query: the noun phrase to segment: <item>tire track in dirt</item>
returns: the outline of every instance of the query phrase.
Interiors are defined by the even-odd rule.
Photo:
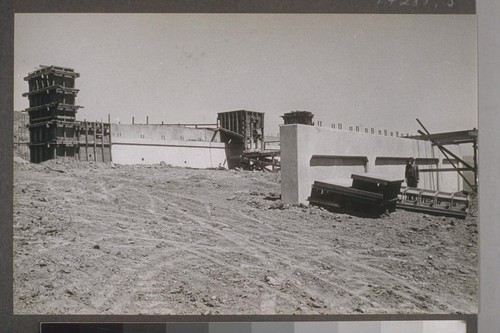
[[[330,261],[322,263],[339,267],[343,266],[345,271],[349,271],[352,279],[352,273],[356,271],[366,273],[366,271],[373,273],[371,276],[376,276],[376,279],[371,279],[372,284],[378,284],[382,286],[386,284],[389,279],[390,284],[397,284],[407,286],[408,292],[403,292],[395,290],[390,291],[403,300],[419,306],[424,303],[422,297],[428,300],[434,298],[432,293],[409,284],[407,280],[402,279],[393,274],[363,262],[363,258],[358,255],[354,261],[352,256],[346,256],[337,251],[333,263]],[[288,270],[286,275],[290,275],[296,268],[287,256],[282,256],[275,252],[269,253],[270,244],[266,243],[258,244],[258,240],[255,239],[251,241],[247,238],[238,237],[236,234],[225,235],[221,232],[217,232],[224,237],[233,240],[237,244],[244,244],[243,248],[247,250],[254,248],[267,252],[263,256],[262,252],[253,252],[254,257],[260,257],[262,263],[269,259],[283,263],[287,262]],[[362,296],[363,290],[350,291],[345,288],[339,283],[331,282],[339,277],[331,275],[329,280],[320,279],[322,283],[331,287],[341,290],[345,293],[350,294],[377,307],[381,306],[375,302]],[[247,220],[262,224],[263,222],[252,216],[245,214],[241,211],[237,211],[238,215]],[[179,211],[194,221],[210,226],[197,216],[183,211]],[[309,269],[301,269],[303,274],[308,274],[317,278],[316,270],[312,267]],[[186,197],[175,195],[176,198],[180,198],[187,201],[193,201],[198,204],[202,204],[202,202]],[[366,285],[370,283],[360,281],[361,284]],[[438,303],[434,306],[438,307],[444,304]],[[452,311],[457,311],[453,307]]]
[[[214,227],[203,218],[188,212],[181,208],[187,206],[184,202],[180,205],[175,204],[169,200],[170,205],[177,206],[177,213],[181,214],[193,221],[215,232],[220,236],[231,241],[240,248],[247,251],[247,254],[259,259],[261,266],[265,267],[267,262],[271,261],[275,262],[279,262],[286,265],[286,270],[281,272],[280,275],[290,278],[294,273],[299,272],[304,276],[317,277],[314,269],[305,269],[296,265],[288,256],[279,254],[279,248],[274,252],[269,252],[269,243],[259,243],[254,239],[251,240],[236,233],[226,233]],[[207,255],[198,252],[197,254],[217,264],[222,268],[227,269],[228,263],[218,260],[216,255]],[[318,278],[324,284],[330,288],[334,288],[340,290],[344,293],[350,293],[346,288],[337,283]],[[189,206],[192,206],[193,203],[201,206],[202,202],[189,197],[178,195],[169,194],[170,196],[190,202]],[[252,222],[258,221],[257,219],[241,212],[238,212],[238,215]],[[228,265],[236,271],[242,270],[240,266]],[[373,302],[358,294],[357,297],[366,302]],[[317,297],[322,296],[318,293],[314,293],[311,289],[310,293]],[[262,282],[258,285],[268,288],[266,283]],[[248,250],[253,250],[251,254],[248,253]],[[185,248],[186,251],[192,251],[192,250]],[[268,305],[268,300],[263,302]],[[156,200],[152,196],[150,200]],[[260,265],[254,264],[258,267]],[[267,229],[272,230],[272,228]]]
[[[396,219],[389,219],[390,225],[352,219],[348,224],[339,224],[318,210],[301,207],[287,207],[269,211],[270,204],[262,197],[269,191],[279,191],[277,184],[258,173],[215,172],[183,169],[134,166],[111,169],[72,170],[62,175],[46,171],[17,173],[15,193],[17,209],[21,213],[15,220],[15,250],[17,254],[15,275],[28,278],[14,290],[29,290],[30,286],[42,284],[48,270],[59,269],[67,260],[57,252],[66,251],[65,257],[72,258],[83,266],[67,264],[66,273],[58,273],[73,295],[57,289],[53,301],[46,296],[31,297],[28,291],[23,293],[31,303],[15,301],[16,311],[41,312],[62,310],[74,313],[119,313],[200,314],[209,310],[218,313],[352,313],[359,309],[373,313],[391,312],[399,307],[413,313],[473,310],[473,296],[462,297],[445,284],[461,283],[465,292],[474,291],[468,273],[453,277],[446,275],[464,266],[463,272],[474,272],[474,264],[464,263],[458,246],[464,247],[474,238],[458,239],[456,230],[427,229],[404,249],[399,243],[399,233],[404,233],[417,214],[397,214],[399,218],[407,218],[406,225],[392,224]],[[59,265],[49,264],[38,273],[30,275],[29,268],[38,266],[29,259],[39,260],[45,257]],[[378,227],[390,233],[379,233],[376,240],[381,246],[371,244],[368,234]],[[417,271],[419,267],[426,269],[428,252],[432,250],[435,265],[422,274]],[[207,295],[216,298],[212,308],[201,300]],[[421,237],[435,235],[432,249]],[[42,240],[37,233],[46,231],[52,232]],[[46,210],[43,221],[38,221],[40,210]],[[428,222],[417,221],[419,228],[428,227]],[[238,185],[246,189],[233,195]],[[386,256],[403,254],[402,259]],[[443,247],[453,249],[442,255]],[[80,279],[74,278],[81,269]],[[429,281],[434,277],[445,280]],[[100,245],[100,249],[91,249],[95,245]],[[38,203],[39,198],[48,200]]]
[[[236,247],[247,250],[253,248],[257,248],[255,243],[234,233],[227,233],[214,226],[211,222],[199,217],[199,216],[189,213],[182,207],[186,206],[185,201],[190,201],[190,207],[194,202],[201,207],[203,202],[178,195],[174,195],[170,195],[182,200],[181,206],[171,200],[168,201],[170,209],[192,221],[212,231],[218,236],[220,236]],[[231,269],[236,273],[240,274],[242,269],[241,265],[233,265],[232,263],[218,259],[221,253],[210,254],[205,247],[200,250],[196,250],[194,244],[177,243],[175,248],[182,249],[186,252],[194,254],[199,258],[203,258],[218,265],[222,269]],[[259,251],[254,251],[246,254],[258,260],[258,263],[253,264],[254,267],[264,266],[269,260],[269,255],[264,247],[258,246]],[[150,206],[156,207],[156,205],[163,205],[163,201],[157,198],[157,196],[152,196],[148,193],[143,193],[144,195],[149,196],[150,200],[157,203]],[[253,280],[253,283],[270,292],[274,291],[263,281],[257,282]],[[284,261],[286,256],[280,256],[277,260]],[[164,240],[169,243],[175,243],[170,240]],[[151,210],[157,211],[155,208]],[[266,252],[264,255],[262,251]]]

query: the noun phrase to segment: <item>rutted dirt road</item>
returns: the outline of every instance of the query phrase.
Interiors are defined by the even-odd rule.
[[[360,218],[326,211],[316,207],[284,206],[278,199],[280,191],[279,174],[239,171],[182,169],[165,166],[128,166],[51,161],[36,165],[15,162],[14,215],[14,310],[17,314],[291,314],[403,313],[477,313],[477,226],[474,206],[471,216],[464,220],[400,211],[378,219]]]

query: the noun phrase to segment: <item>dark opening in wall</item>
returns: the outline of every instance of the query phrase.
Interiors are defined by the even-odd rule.
[[[417,165],[437,165],[439,161],[439,159],[438,158],[416,158],[415,160]]]
[[[310,166],[365,166],[368,160],[367,156],[352,156],[330,155],[313,155],[310,160]]]
[[[409,157],[376,157],[375,161],[375,165],[406,165],[407,161],[408,161]]]

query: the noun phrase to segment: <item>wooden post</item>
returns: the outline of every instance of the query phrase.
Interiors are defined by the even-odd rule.
[[[477,184],[478,179],[478,175],[477,156],[477,141],[478,140],[474,139],[473,144],[473,148],[474,170],[473,168],[474,174],[474,184],[475,188],[473,190],[477,192],[478,188],[477,190],[478,182]]]
[[[85,126],[85,148],[86,158],[87,162],[89,160],[88,151],[88,123],[85,121],[84,120]]]
[[[97,146],[96,139],[97,141],[96,136],[96,122],[93,122],[92,124],[93,130],[93,145],[94,159],[95,163],[97,161],[96,156],[96,144]]]
[[[439,179],[440,177],[440,173],[438,172],[436,172],[436,183],[437,189],[435,190],[439,191],[440,189],[440,183]],[[437,168],[439,168],[440,163],[438,162]],[[439,153],[438,156],[439,158]]]
[[[104,124],[101,120],[101,142],[102,156],[102,160],[103,164],[105,162],[104,147]]]
[[[77,151],[76,151],[78,158],[78,160],[81,160],[80,151],[80,126],[78,125],[79,126],[75,126],[75,128],[74,128],[76,132],[77,140],[78,142],[76,146],[77,147]]]
[[[111,136],[112,138],[111,129],[111,124],[108,124],[109,128],[108,133],[108,139],[109,137],[108,142],[109,152],[110,162],[112,162],[113,161],[112,156],[112,141]]]
[[[66,138],[66,126],[63,124],[62,128],[63,132],[63,142],[62,140],[64,152],[64,157],[67,157],[66,146],[66,142],[65,144]]]
[[[260,122],[261,130],[261,150],[264,151],[266,149],[264,139],[264,134],[265,136],[264,129],[264,119],[263,114]]]
[[[253,137],[253,123],[251,115],[250,115],[249,127],[249,131],[250,147],[250,151],[253,151],[253,146],[254,142]]]
[[[436,142],[435,140],[430,140],[434,145],[438,147],[438,148],[453,167],[457,172],[458,174],[468,186],[472,188],[473,187],[470,183],[461,172],[459,169],[459,167],[454,164],[452,160],[448,157],[447,153],[448,153],[453,157],[460,163],[467,166],[468,168],[472,169],[472,167],[470,166],[461,159],[444,147]],[[420,119],[416,119],[417,121],[421,126],[424,130],[427,135],[430,135],[430,133],[425,127],[419,120]]]

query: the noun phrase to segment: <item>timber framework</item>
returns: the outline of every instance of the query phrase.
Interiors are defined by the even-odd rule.
[[[30,161],[36,163],[60,157],[77,157],[81,159],[107,162],[111,160],[110,146],[111,140],[109,124],[94,122],[76,122],[76,113],[82,106],[76,105],[75,101],[79,90],[75,88],[75,81],[80,75],[71,68],[41,65],[39,69],[28,74],[23,80],[28,81],[29,91],[23,94],[29,101],[29,107],[24,110],[29,116],[29,139]]]

